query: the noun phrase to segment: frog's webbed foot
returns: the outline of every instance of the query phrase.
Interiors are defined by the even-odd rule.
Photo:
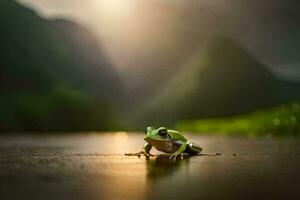
[[[174,161],[178,158],[176,157],[182,154],[180,153],[183,153],[186,148],[187,144],[188,143],[183,143],[179,148],[177,151],[172,154],[171,154],[169,158],[174,160]]]
[[[169,158],[174,160],[174,162],[177,158],[178,155],[179,157],[180,153],[174,153],[175,154],[171,154],[169,157]]]
[[[124,155],[129,156],[134,156],[141,157],[139,156],[143,155],[147,158],[152,157],[150,156],[155,156],[151,154],[144,151],[139,151],[141,152],[133,153],[128,153]]]

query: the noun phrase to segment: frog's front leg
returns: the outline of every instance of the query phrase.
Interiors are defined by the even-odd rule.
[[[153,156],[154,155],[150,154],[150,150],[152,149],[152,145],[148,143],[147,142],[144,146],[144,149],[143,147],[142,151],[135,153],[124,154],[127,156],[136,156],[140,157],[142,154],[147,157]]]
[[[169,158],[174,158],[172,159],[176,160],[177,156],[184,152],[187,146],[187,143],[185,142],[183,143],[182,143],[180,147],[179,147],[177,151],[172,154],[171,155]]]

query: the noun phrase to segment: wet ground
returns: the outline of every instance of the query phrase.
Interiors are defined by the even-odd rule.
[[[157,156],[148,160],[143,157],[126,157],[123,153],[136,152],[143,146],[143,134],[119,132],[103,134],[96,133],[57,135],[26,135],[0,136],[0,199],[53,199],[57,200],[64,199],[83,199],[87,200],[106,199],[221,199],[300,199],[300,138],[245,138],[187,135],[188,138],[202,146],[204,150],[202,155],[191,157],[185,156],[175,162],[163,156]],[[154,151],[155,155],[160,153]],[[217,156],[216,153],[223,153]]]

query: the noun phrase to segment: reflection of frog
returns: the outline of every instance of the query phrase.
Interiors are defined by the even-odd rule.
[[[155,157],[156,158],[146,160],[147,166],[147,177],[151,179],[154,179],[167,176],[171,176],[178,170],[187,165],[189,161],[189,157],[188,156],[184,156],[184,159],[177,159],[175,162],[172,160],[166,155],[159,155]]]
[[[187,153],[190,155],[194,155],[200,153],[203,149],[194,143],[190,142],[183,136],[182,136],[180,132],[172,130],[169,130],[163,127],[156,129],[153,127],[147,127],[146,132],[147,136],[144,138],[147,143],[144,146],[143,150],[137,153],[129,154],[125,154],[128,155],[132,155],[139,156],[142,154],[146,156],[147,157],[151,156],[150,151],[153,145],[157,150],[170,154],[170,158],[174,158],[175,160],[179,154],[183,153]]]

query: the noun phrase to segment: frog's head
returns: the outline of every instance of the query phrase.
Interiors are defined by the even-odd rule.
[[[146,139],[146,141],[153,140],[166,141],[170,141],[171,139],[170,135],[169,134],[167,128],[163,127],[161,127],[157,129],[156,129],[153,127],[147,127],[145,131],[146,133],[145,141]]]

